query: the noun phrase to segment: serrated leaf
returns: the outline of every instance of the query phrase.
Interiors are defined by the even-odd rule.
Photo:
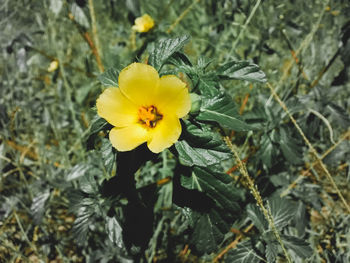
[[[226,256],[225,258],[225,262],[236,263],[256,263],[265,262],[265,260],[257,253],[262,253],[262,246],[261,242],[256,243],[254,247],[254,249],[251,241],[247,240],[242,242],[238,244],[236,248],[229,251]]]
[[[66,176],[66,180],[69,181],[77,179],[83,176],[89,171],[94,168],[94,166],[90,164],[85,163],[81,163],[76,165],[68,172],[68,173]]]
[[[268,223],[265,218],[263,214],[261,212],[259,207],[255,204],[249,204],[247,207],[247,212],[248,216],[261,233],[263,233],[267,228],[268,230]]]
[[[91,135],[97,133],[102,130],[108,125],[108,122],[102,118],[98,115],[96,114],[93,119],[90,125],[89,131]]]
[[[218,207],[226,211],[227,214],[233,213],[240,210],[239,205],[235,201],[239,199],[240,197],[235,187],[226,181],[232,181],[227,174],[223,173],[214,172],[208,169],[198,167],[194,167],[193,172],[191,177],[181,176],[181,182],[184,187],[190,189],[195,189],[205,193],[215,202]]]
[[[106,170],[109,175],[111,175],[113,167],[116,161],[116,155],[113,151],[113,149],[112,145],[109,140],[104,138],[105,139],[102,139],[101,153],[103,162]]]
[[[302,153],[300,150],[301,147],[298,145],[296,140],[289,135],[287,134],[291,134],[281,127],[280,132],[280,145],[282,152],[284,156],[290,163],[295,164],[301,164],[304,162],[302,158]]]
[[[264,164],[269,168],[271,168],[276,155],[276,151],[275,147],[272,142],[270,138],[267,134],[264,134],[261,139],[261,148],[259,149],[258,156],[260,156],[261,159]]]
[[[222,92],[214,97],[203,97],[199,115],[195,117],[198,121],[211,121],[216,122],[223,127],[237,131],[248,131],[252,129],[250,125],[246,124],[243,120],[241,120],[237,111],[236,110],[235,105],[230,96]]]
[[[176,52],[178,51],[189,41],[190,37],[187,35],[184,36],[175,38],[171,39],[172,38],[163,39],[157,42],[154,47],[153,50],[151,50],[148,62],[149,62],[150,66],[151,64],[158,72],[167,60],[169,58]]]
[[[280,229],[287,225],[293,219],[295,212],[296,208],[294,204],[287,199],[283,198],[276,197],[268,200],[268,204],[270,207],[272,216],[274,221],[274,225],[275,225],[277,229]],[[270,230],[269,225],[260,209],[253,205],[249,205],[247,211],[249,217],[259,230],[262,234],[263,233]]]
[[[78,208],[77,212],[77,216],[74,222],[72,230],[77,242],[81,244],[85,242],[89,231],[90,224],[92,223],[93,215],[94,214],[92,209],[88,209],[90,207],[82,206]]]
[[[105,228],[106,226],[106,231],[111,242],[120,248],[123,248],[124,246],[122,236],[122,229],[115,217],[111,217],[107,216],[106,219]]]
[[[215,138],[213,133],[208,130],[204,130],[191,124],[188,122],[184,122],[186,126],[183,132],[183,140],[178,141],[175,145],[175,147],[179,155],[179,159],[182,164],[186,166],[192,166],[196,165],[198,166],[205,167],[221,163],[224,160],[231,158],[231,154],[230,151],[224,143],[223,141]]]
[[[110,68],[98,76],[98,78],[102,85],[109,87],[118,87],[118,80],[119,70],[118,70],[114,68]]]
[[[268,262],[275,262],[276,258],[278,254],[279,243],[278,245],[278,243],[274,241],[275,242],[269,242],[266,244],[265,253],[266,257]]]
[[[91,173],[93,172],[91,170],[90,173],[88,173],[81,177],[79,181],[80,188],[84,193],[96,195],[98,194],[99,187],[94,177]]]
[[[77,4],[73,3],[71,7],[71,12],[73,16],[75,21],[86,28],[89,28],[90,26],[89,21],[86,16],[82,8],[80,8]]]
[[[216,173],[199,167],[195,167],[191,176],[190,177],[184,176],[181,177],[181,183],[183,187],[192,190],[197,190],[204,193],[212,200],[214,205],[207,204],[208,206],[208,211],[204,212],[199,212],[192,210],[188,211],[187,216],[193,228],[193,233],[191,236],[191,242],[200,254],[206,253],[210,253],[217,250],[218,246],[222,242],[225,235],[229,230],[234,219],[240,209],[239,205],[236,201],[241,197],[238,191],[231,183],[226,183],[228,175],[223,173]]]
[[[31,212],[35,223],[38,224],[41,222],[43,215],[45,211],[45,204],[50,195],[50,191],[49,190],[43,191],[45,192],[40,193],[35,197],[33,199],[31,207]]]
[[[260,70],[259,66],[249,61],[231,61],[219,67],[217,71],[221,79],[231,79],[244,80],[256,82],[262,82],[262,83],[266,82],[266,76],[264,72]]]
[[[291,201],[287,199],[283,198],[276,197],[274,198],[269,200],[268,202],[270,206],[272,216],[273,216],[275,226],[280,229],[287,225],[291,220],[296,212],[296,208],[295,204]]]
[[[224,237],[225,233],[229,230],[230,225],[226,223],[218,212],[213,209],[208,213],[202,214],[198,212],[194,211],[191,212],[191,216],[195,226],[193,232],[191,236],[191,242],[195,247],[199,254],[203,254],[205,253],[209,254],[217,250]]]
[[[313,251],[309,244],[303,240],[293,236],[281,235],[281,238],[286,247],[291,250],[299,257],[305,259],[305,258],[309,258],[313,253]]]

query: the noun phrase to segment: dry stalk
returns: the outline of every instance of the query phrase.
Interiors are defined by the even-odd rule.
[[[300,127],[297,123],[293,116],[291,114],[284,102],[280,99],[274,88],[268,82],[267,84],[268,88],[270,89],[273,96],[287,114],[307,145],[312,153],[315,157],[329,180],[348,211],[349,214],[350,212],[350,208],[341,192],[340,191],[336,184],[327,168],[322,161],[317,152],[305,135]]]
[[[224,139],[226,143],[234,155],[237,162],[238,163],[240,172],[246,180],[249,188],[257,203],[260,208],[269,224],[269,225],[275,236],[280,245],[287,260],[290,263],[292,262],[289,255],[288,251],[286,249],[278,231],[274,223],[274,221],[270,210],[266,209],[263,202],[261,195],[253,181],[250,177],[246,168],[245,164],[241,161],[237,150],[235,145],[233,145],[229,137],[225,135]]]

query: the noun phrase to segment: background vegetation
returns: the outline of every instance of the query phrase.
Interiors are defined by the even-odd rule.
[[[292,262],[350,262],[349,186],[350,174],[349,163],[350,157],[349,132],[350,74],[350,6],[348,1],[301,1],[177,0],[146,1],[126,0],[95,1],[75,0],[3,0],[0,4],[0,201],[0,262],[286,262],[286,257],[257,206],[252,184],[256,186],[272,214]],[[231,176],[220,186],[207,189],[203,187],[217,184],[206,179],[205,171],[198,171],[198,177],[203,179],[196,188],[184,179],[181,184],[189,189],[203,191],[215,200],[220,199],[227,208],[220,216],[235,211],[228,231],[223,231],[220,226],[227,223],[211,224],[202,220],[195,200],[173,201],[173,194],[176,159],[170,151],[165,151],[142,166],[135,174],[137,188],[146,197],[150,188],[157,190],[157,199],[148,198],[152,210],[140,211],[140,221],[127,221],[128,202],[123,198],[109,198],[107,181],[116,171],[113,152],[103,133],[91,139],[96,125],[94,105],[103,88],[97,77],[108,68],[121,69],[134,61],[147,61],[149,53],[158,39],[190,34],[191,40],[184,46],[184,52],[200,71],[205,68],[215,71],[224,63],[233,60],[249,60],[259,65],[267,77],[268,85],[235,80],[224,80],[219,86],[231,95],[242,118],[256,127],[255,131],[235,132],[224,130],[237,153],[223,152],[220,158],[224,160],[217,169]],[[152,31],[140,34],[131,30],[135,18],[146,12],[154,18],[156,26]],[[103,84],[118,73],[108,69],[100,79]],[[248,180],[239,159],[245,162],[252,182]],[[58,68],[49,68],[53,60],[58,62]],[[202,75],[211,86],[208,75]],[[217,196],[217,187],[224,195]]]

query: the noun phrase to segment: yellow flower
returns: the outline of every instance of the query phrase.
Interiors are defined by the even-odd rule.
[[[140,33],[147,32],[154,27],[154,21],[151,16],[147,15],[149,14],[144,14],[144,15],[135,19],[135,25],[133,25],[132,29],[136,30],[138,32],[142,32]]]
[[[53,60],[50,64],[47,70],[49,72],[53,72],[57,69],[59,64],[57,60]]]
[[[118,82],[119,88],[111,87],[106,89],[99,97],[96,104],[98,116],[99,115],[115,127],[109,132],[109,138],[113,146],[119,151],[128,151],[133,149],[147,141],[148,148],[154,153],[158,153],[169,147],[177,141],[181,133],[181,125],[179,119],[185,116],[190,111],[191,105],[190,97],[185,83],[174,75],[167,75],[159,77],[158,72],[152,66],[140,63],[133,63],[120,71]]]

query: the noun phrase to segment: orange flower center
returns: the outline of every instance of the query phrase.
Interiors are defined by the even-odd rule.
[[[162,119],[162,115],[158,113],[156,107],[154,106],[151,106],[147,107],[140,107],[138,110],[139,121],[147,126],[151,128],[154,128],[156,125],[158,121]]]

